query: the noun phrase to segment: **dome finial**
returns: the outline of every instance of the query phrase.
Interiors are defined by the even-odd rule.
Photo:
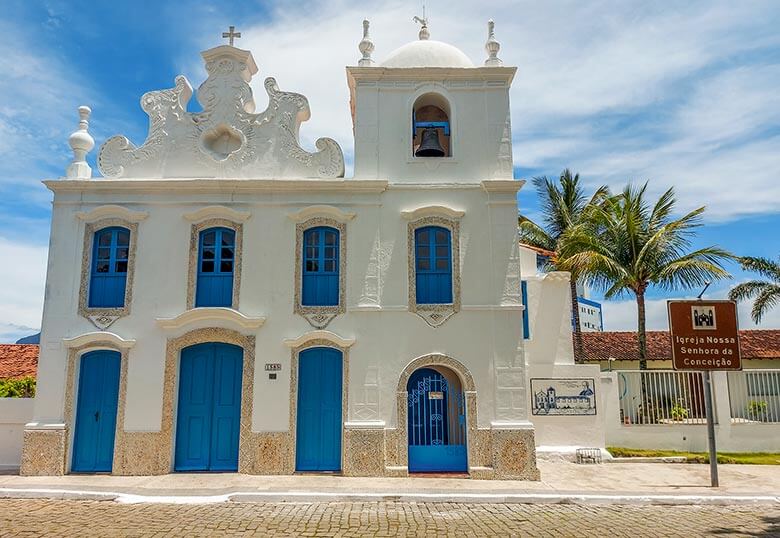
[[[73,152],[74,156],[72,163],[66,168],[66,177],[70,179],[88,179],[92,177],[92,172],[91,168],[86,161],[86,155],[94,146],[94,140],[88,132],[88,121],[92,110],[86,106],[80,106],[78,109],[80,119],[78,130],[72,133],[68,138],[68,142]]]
[[[495,38],[495,31],[494,33],[495,23],[491,18],[488,22],[488,38],[485,44],[485,49],[488,54],[488,57],[484,64],[487,66],[500,66],[504,64],[497,56],[500,49],[500,43]]]
[[[369,21],[366,19],[363,20],[363,37],[359,44],[358,48],[362,55],[362,57],[357,64],[362,67],[366,66],[370,66],[374,64],[374,60],[370,57],[375,47],[369,35]]]
[[[414,16],[413,21],[421,24],[421,28],[419,34],[419,40],[428,40],[430,36],[430,33],[428,29],[428,21],[425,10],[425,4],[423,1],[422,10],[422,17]]]

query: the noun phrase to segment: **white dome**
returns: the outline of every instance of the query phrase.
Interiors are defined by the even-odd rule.
[[[474,66],[470,59],[459,49],[449,44],[433,40],[417,40],[404,45],[390,53],[381,65],[382,67],[397,68],[430,67],[472,68]]]

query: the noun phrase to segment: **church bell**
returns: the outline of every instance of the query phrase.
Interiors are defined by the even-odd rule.
[[[426,128],[421,132],[421,142],[419,147],[415,153],[415,157],[445,157],[445,152],[439,142],[438,134],[436,129]]]

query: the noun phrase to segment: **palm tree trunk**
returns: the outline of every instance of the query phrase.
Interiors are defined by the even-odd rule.
[[[581,326],[580,325],[579,306],[577,290],[577,282],[573,275],[570,278],[570,285],[572,309],[573,331],[573,338],[575,362],[579,363],[584,362],[584,353]]]
[[[638,332],[639,354],[639,367],[641,371],[647,369],[647,351],[646,328],[645,292],[643,288],[636,292],[636,298],[638,310]]]
[[[647,382],[644,372],[647,368],[646,318],[644,288],[636,292],[638,320],[639,367],[640,371],[641,389],[641,399],[643,410],[643,417],[642,419],[644,423],[655,423],[655,410],[651,409],[651,405],[648,397]]]

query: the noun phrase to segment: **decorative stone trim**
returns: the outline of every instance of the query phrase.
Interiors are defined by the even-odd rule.
[[[64,346],[68,349],[74,349],[83,348],[89,345],[95,345],[103,343],[109,345],[111,349],[128,350],[136,344],[136,339],[124,339],[114,333],[108,332],[90,332],[75,337],[62,339]]]
[[[156,322],[159,327],[165,330],[178,330],[184,328],[189,328],[199,323],[206,322],[214,323],[221,322],[230,326],[229,328],[238,332],[255,330],[261,327],[266,322],[266,317],[251,317],[230,308],[222,307],[209,307],[207,308],[194,308],[186,311],[173,318],[157,318]]]
[[[300,346],[292,348],[291,353],[290,385],[289,446],[287,465],[287,473],[291,474],[295,471],[297,423],[298,380],[299,364],[299,354],[304,350],[317,347],[326,347],[336,349],[342,353],[342,424],[346,419],[348,411],[349,379],[349,347],[345,347],[334,344],[330,339],[310,339]],[[342,471],[344,469],[347,457],[346,449],[345,429],[342,425]]]
[[[336,317],[346,311],[346,265],[347,254],[346,247],[347,243],[345,223],[332,218],[320,217],[314,217],[302,222],[297,222],[296,227],[294,285],[295,290],[294,303],[294,313],[302,316],[316,329],[324,329]],[[339,304],[332,306],[302,306],[303,240],[304,233],[307,229],[323,226],[334,228],[339,231]]]
[[[242,223],[247,221],[251,216],[251,212],[240,211],[224,206],[213,205],[201,208],[195,211],[183,214],[183,217],[190,222],[197,223],[205,220],[214,219],[223,219],[237,223]]]
[[[481,185],[484,191],[490,193],[498,193],[515,194],[525,185],[526,181],[524,180],[513,180],[485,180],[481,181]]]
[[[329,205],[312,205],[293,213],[288,213],[288,218],[297,223],[301,223],[315,217],[329,218],[341,223],[345,224],[357,215],[353,212],[346,212],[337,207]]]
[[[122,218],[107,218],[86,223],[83,242],[81,278],[79,292],[79,301],[78,314],[88,320],[101,330],[105,330],[118,319],[130,315],[131,307],[136,255],[136,247],[138,239],[138,223]],[[125,228],[130,231],[130,239],[128,257],[128,266],[126,279],[124,305],[119,308],[96,308],[88,306],[89,284],[91,273],[94,234],[101,229],[115,226]]]
[[[465,396],[467,457],[469,470],[483,460],[478,451],[481,445],[478,441],[477,426],[477,394],[473,377],[465,366],[455,359],[442,354],[435,353],[416,358],[409,363],[400,374],[396,392],[397,402],[397,426],[395,431],[391,430],[386,430],[385,450],[388,456],[386,466],[394,468],[393,475],[408,475],[408,434],[407,430],[408,416],[408,397],[407,386],[409,378],[413,372],[421,368],[431,366],[440,366],[448,368],[458,376]]]
[[[231,307],[234,311],[239,309],[239,295],[241,282],[243,225],[239,222],[222,218],[212,218],[192,224],[191,229],[189,255],[189,264],[186,307],[188,311],[194,308],[197,278],[199,247],[199,235],[202,230],[217,227],[229,228],[235,232],[233,285],[233,294]]]
[[[112,474],[123,474],[122,462],[124,461],[124,422],[127,386],[128,351],[130,346],[117,346],[115,337],[101,341],[94,338],[83,339],[82,343],[76,344],[77,339],[73,339],[72,346],[68,348],[64,408],[63,413],[65,426],[63,450],[63,472],[68,472],[70,468],[70,456],[72,449],[70,434],[75,428],[75,418],[74,404],[78,396],[78,386],[77,379],[78,361],[85,352],[104,349],[120,352],[120,372],[113,459],[112,464]]]
[[[256,345],[254,336],[247,336],[229,329],[210,327],[191,331],[177,338],[169,339],[167,343],[164,375],[162,421],[160,434],[152,435],[147,442],[156,444],[150,451],[159,455],[159,467],[154,474],[166,474],[174,468],[172,458],[175,439],[175,424],[174,403],[177,397],[176,391],[181,351],[190,346],[203,343],[218,342],[236,345],[243,349],[243,364],[239,438],[239,453],[238,472],[247,473],[254,469],[255,447],[255,435],[251,431],[254,385],[255,351]]]
[[[294,339],[285,339],[284,343],[287,347],[294,348],[302,348],[313,341],[325,341],[329,343],[329,347],[344,349],[350,348],[355,342],[355,338],[344,338],[330,331],[319,330],[310,331]]]
[[[91,223],[110,218],[123,220],[132,223],[137,223],[147,218],[149,213],[145,211],[133,211],[118,205],[103,205],[84,212],[77,212],[76,217],[80,220]]]
[[[429,206],[425,206],[412,210],[405,210],[401,212],[402,217],[407,220],[414,220],[426,217],[433,217],[438,216],[449,219],[460,219],[465,215],[465,211],[456,210],[445,206],[437,205],[433,205]]]
[[[439,216],[427,216],[412,221],[408,223],[407,246],[408,272],[408,301],[409,311],[418,315],[432,327],[436,328],[441,325],[461,309],[461,297],[460,250],[459,246],[460,240],[460,223],[456,220]],[[449,304],[417,304],[416,297],[415,239],[415,231],[419,228],[426,226],[438,226],[448,229],[451,234],[453,297],[453,302]]]
[[[34,430],[25,429],[23,435],[23,444],[20,471],[21,476],[59,476],[65,474],[66,433],[64,429]]]
[[[569,282],[571,277],[569,272],[563,271],[554,271],[546,273],[542,276],[542,280],[548,280],[552,282]]]

